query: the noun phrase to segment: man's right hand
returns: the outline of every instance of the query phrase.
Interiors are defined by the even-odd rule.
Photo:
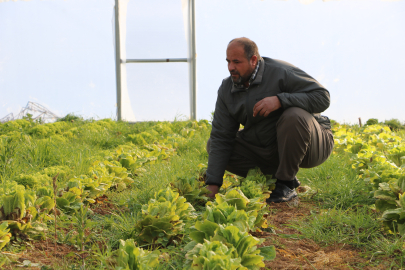
[[[206,188],[212,193],[207,194],[207,196],[211,198],[215,198],[215,196],[219,191],[219,189],[220,187],[216,185],[207,185]]]
[[[258,115],[266,117],[272,112],[280,108],[281,106],[280,100],[279,100],[277,96],[270,96],[272,97],[267,97],[263,99],[256,103],[253,109],[253,117],[255,117]]]

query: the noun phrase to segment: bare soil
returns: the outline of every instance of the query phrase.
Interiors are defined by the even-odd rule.
[[[76,248],[72,246],[68,245],[63,245],[57,244],[55,248],[54,239],[49,239],[41,241],[34,241],[30,242],[31,246],[25,251],[14,255],[8,256],[13,262],[2,268],[6,269],[40,269],[44,265],[53,265],[57,263],[60,263],[65,260],[66,262],[66,255],[72,252],[78,252]],[[21,268],[19,265],[22,265],[25,260],[29,260],[31,263],[35,264],[39,263],[39,266]],[[7,253],[3,252],[3,254],[7,255]]]
[[[387,265],[370,266],[369,259],[363,258],[365,257],[360,250],[344,244],[339,244],[328,246],[322,246],[309,239],[302,239],[301,234],[298,230],[294,229],[290,225],[306,218],[310,216],[310,211],[317,208],[312,202],[301,201],[297,198],[293,202],[273,204],[269,205],[271,213],[268,218],[268,224],[271,224],[274,230],[273,232],[264,232],[265,235],[261,236],[267,238],[263,246],[274,245],[277,253],[275,260],[266,263],[266,269],[282,270],[305,269],[363,269],[367,270],[382,269],[387,269]]]
[[[120,209],[114,204],[109,202],[108,196],[106,195],[104,195],[96,199],[96,203],[91,205],[91,210],[95,213],[101,215],[108,215],[114,212],[126,210],[127,209]]]

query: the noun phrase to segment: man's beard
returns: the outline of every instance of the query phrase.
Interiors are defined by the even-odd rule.
[[[238,76],[240,77],[236,80],[234,80],[232,76],[231,77],[232,80],[234,84],[243,84],[248,81],[251,77],[254,70],[253,68],[248,74],[247,76],[242,76],[238,73],[240,72],[231,72],[231,75],[234,74],[240,75]]]

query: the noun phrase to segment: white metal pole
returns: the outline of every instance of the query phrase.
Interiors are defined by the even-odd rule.
[[[190,60],[190,75],[189,73],[190,79],[190,117],[193,121],[197,119],[197,79],[196,74],[197,76],[196,69],[196,37],[195,14],[195,0],[189,0],[189,19],[190,26],[189,28],[191,33],[189,35],[190,40],[189,42],[190,46],[189,50],[190,54],[189,56]]]
[[[117,119],[118,121],[122,120],[121,108],[121,63],[120,42],[120,38],[119,17],[119,0],[115,0],[115,53],[116,77],[117,99]]]

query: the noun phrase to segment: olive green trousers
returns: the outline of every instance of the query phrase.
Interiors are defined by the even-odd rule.
[[[333,135],[331,131],[320,126],[313,116],[304,110],[297,107],[292,107],[284,111],[277,123],[277,143],[268,147],[263,148],[252,145],[240,138],[237,133],[234,148],[226,169],[230,172],[240,176],[245,177],[251,168],[259,167],[264,174],[271,175],[275,178],[282,180],[293,180],[298,172],[300,168],[310,168],[315,167],[325,162],[332,152],[334,144]],[[210,140],[207,141],[207,151],[209,154]]]

